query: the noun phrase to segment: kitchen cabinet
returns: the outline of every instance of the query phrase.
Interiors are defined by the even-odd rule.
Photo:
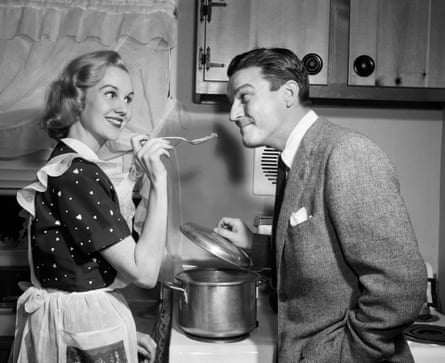
[[[445,1],[441,0],[281,0],[277,1],[259,0],[197,0],[196,37],[195,101],[203,103],[219,101],[226,102],[225,96],[227,81],[226,72],[228,64],[235,55],[256,47],[286,47],[294,51],[303,60],[310,71],[311,97],[314,103],[370,103],[391,102],[392,106],[400,102],[405,106],[421,104],[428,107],[442,107],[445,102],[445,46],[442,38],[445,31]]]
[[[426,1],[422,0],[382,0],[374,1],[350,0],[350,31],[348,84],[357,86],[400,87],[445,88],[445,49],[442,37],[445,33],[445,2],[441,0]]]
[[[196,94],[224,94],[226,90],[226,73],[230,60],[236,55],[252,48],[261,47],[286,47],[303,56],[306,63],[311,70],[311,83],[327,85],[327,68],[329,52],[328,46],[330,5],[329,0],[282,0],[278,1],[262,0],[198,0],[197,16],[198,28],[197,33]]]

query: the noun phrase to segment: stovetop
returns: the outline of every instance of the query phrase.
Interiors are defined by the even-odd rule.
[[[268,296],[264,295],[260,292],[258,297],[257,310],[258,327],[253,330],[246,338],[235,342],[205,342],[193,339],[184,334],[178,324],[177,317],[177,300],[174,296],[173,315],[169,354],[169,363],[178,363],[182,362],[193,363],[211,362],[214,363],[272,363],[276,361],[276,348],[277,340],[276,338],[277,326],[276,314],[270,306]]]
[[[408,340],[409,346],[414,357],[415,363],[445,363],[445,315],[434,309],[431,309],[430,317],[424,317],[417,320],[406,330],[405,334]],[[436,343],[433,343],[427,338],[431,338]]]

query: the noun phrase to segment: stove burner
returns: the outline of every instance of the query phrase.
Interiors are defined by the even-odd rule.
[[[203,342],[212,343],[231,343],[238,342],[243,340],[249,336],[249,333],[244,334],[235,336],[227,337],[216,338],[206,337],[199,336],[188,333],[185,333],[186,336],[192,339]]]
[[[420,343],[445,345],[445,327],[436,325],[422,324],[414,324],[403,331],[407,339]]]
[[[440,319],[437,315],[431,314],[422,314],[424,315],[420,315],[416,318],[416,322],[427,322],[429,323],[439,321]]]

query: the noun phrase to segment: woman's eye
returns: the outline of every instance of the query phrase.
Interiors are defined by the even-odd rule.
[[[129,96],[124,98],[124,102],[127,104],[131,104],[133,100],[133,96]]]
[[[114,99],[116,96],[117,98],[117,96],[116,92],[112,91],[109,91],[105,93],[105,96],[109,99]]]

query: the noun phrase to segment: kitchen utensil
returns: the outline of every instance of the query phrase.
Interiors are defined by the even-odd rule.
[[[247,269],[252,266],[252,261],[248,254],[225,238],[208,228],[200,226],[194,223],[186,223],[180,226],[180,231],[195,244],[213,255],[237,268]]]
[[[242,250],[212,230],[193,223],[184,223],[180,228],[181,232],[197,245],[232,266],[234,268],[196,268],[178,273],[175,277],[178,283],[168,282],[167,287],[179,292],[178,307],[178,323],[185,333],[193,337],[201,339],[241,339],[248,335],[250,331],[257,326],[256,316],[257,312],[257,295],[259,274],[249,270],[252,266],[252,262],[249,256]]]
[[[184,142],[189,143],[195,145],[201,144],[206,142],[212,139],[217,137],[217,134],[212,132],[211,134],[204,137],[194,139],[190,140],[183,137],[175,136],[170,136],[162,137],[163,139],[172,140],[176,140],[180,142]]]

